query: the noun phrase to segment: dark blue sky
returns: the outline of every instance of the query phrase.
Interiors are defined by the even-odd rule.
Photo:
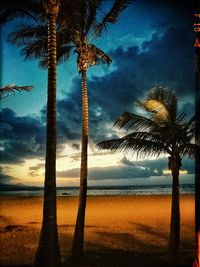
[[[180,104],[180,109],[192,116],[194,109],[194,74],[193,70],[194,52],[193,46],[194,40],[192,24],[192,12],[189,1],[167,1],[139,0],[133,3],[123,12],[115,25],[111,25],[101,38],[94,40],[95,44],[111,56],[114,61],[110,67],[100,65],[89,69],[88,76],[90,135],[89,152],[89,178],[91,184],[126,184],[161,183],[170,182],[170,178],[162,176],[162,170],[167,168],[167,158],[157,159],[146,159],[142,164],[130,155],[126,157],[122,154],[102,153],[95,148],[95,144],[99,141],[121,134],[112,129],[112,125],[118,116],[124,111],[135,111],[135,101],[145,97],[145,93],[155,86],[162,86],[171,88],[177,92]],[[24,61],[20,53],[20,49],[9,45],[6,41],[7,32],[16,25],[12,24],[3,28],[2,33],[3,38],[2,43],[3,51],[2,64],[2,85],[10,84],[25,85],[34,85],[34,90],[30,93],[19,93],[2,101],[1,106],[1,134],[2,138],[0,150],[2,163],[1,171],[3,183],[13,183],[42,184],[44,168],[45,134],[45,116],[47,71],[39,69],[37,61],[29,60]],[[57,155],[58,184],[78,185],[78,173],[80,161],[81,105],[81,82],[77,71],[75,54],[73,54],[68,61],[58,67],[58,78],[57,87],[58,151]],[[191,174],[182,178],[183,182],[193,181],[193,162],[186,159],[185,166]],[[105,8],[109,8],[112,1],[105,1]]]

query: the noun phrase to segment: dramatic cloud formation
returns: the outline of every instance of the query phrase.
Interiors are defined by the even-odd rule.
[[[194,108],[193,41],[192,26],[190,30],[190,17],[185,13],[188,12],[188,3],[182,3],[180,12],[180,1],[160,1],[150,0],[138,6],[137,16],[141,17],[140,8],[146,8],[145,14],[153,18],[148,19],[148,25],[145,24],[145,18],[141,18],[142,25],[146,25],[147,29],[139,29],[140,20],[134,25],[130,24],[130,28],[138,28],[133,30],[138,36],[133,35],[130,29],[119,41],[120,45],[115,45],[108,53],[113,59],[112,67],[101,69],[101,75],[96,74],[99,67],[95,67],[88,71],[89,117],[89,142],[91,157],[99,153],[95,147],[96,142],[114,138],[120,133],[111,127],[123,111],[136,112],[135,101],[144,98],[147,91],[156,86],[162,86],[171,88],[176,91],[180,101],[180,110],[192,116],[194,112]],[[0,151],[1,163],[6,164],[23,164],[28,159],[44,159],[45,153],[45,132],[46,108],[44,107],[37,116],[19,116],[12,110],[8,108],[2,109],[0,114],[1,118],[0,132],[1,136]],[[80,155],[81,121],[81,78],[77,76],[70,82],[71,86],[69,91],[63,92],[63,97],[57,101],[57,156],[58,160],[66,156],[62,154],[67,145],[71,148],[71,159],[78,162]],[[162,175],[163,169],[167,168],[167,158],[133,162],[124,157],[117,166],[103,167],[93,167],[89,169],[89,180],[109,179],[144,178]],[[79,168],[74,168],[69,170],[58,171],[58,177],[67,178],[75,178],[79,176]],[[35,163],[36,165],[28,168],[29,176],[33,177],[38,175],[44,167],[43,163]],[[194,174],[194,162],[187,159],[183,163],[183,167]],[[155,29],[150,31],[153,35],[147,38],[139,35],[140,31],[144,34],[150,29]],[[130,14],[137,8],[137,2],[126,11]],[[9,182],[13,178],[3,173],[3,181]],[[134,42],[127,39],[131,36],[138,40]],[[110,41],[109,50],[111,45]]]
[[[149,177],[153,175],[153,171],[151,174],[144,169],[139,166],[113,166],[109,167],[95,167],[89,168],[88,173],[88,179],[91,180],[98,180],[117,179],[121,179],[140,178],[144,178]],[[77,178],[79,177],[80,169],[76,168],[77,169],[73,169],[65,171],[58,172],[57,175],[58,178]]]
[[[11,184],[15,184],[19,182],[20,180],[17,178],[10,176],[6,174],[6,170],[4,168],[0,167],[0,185]]]
[[[144,168],[152,175],[158,176],[163,174],[163,170],[168,168],[168,158],[162,158],[151,160],[133,161],[128,160],[126,157],[123,157],[122,160],[120,160],[119,164],[121,165],[134,166],[138,166]],[[184,158],[183,160],[182,158],[182,169],[183,169],[187,170],[189,174],[194,174],[195,172],[195,164],[194,160],[188,158]],[[151,174],[152,173],[154,174]]]
[[[191,44],[191,33],[179,28],[171,28],[161,37],[154,35],[151,41],[142,43],[144,51],[140,51],[138,47],[131,47],[126,50],[119,48],[110,53],[114,62],[115,70],[103,77],[98,77],[94,76],[88,81],[89,100],[90,138],[96,142],[109,137],[114,137],[115,132],[112,132],[111,126],[123,111],[134,111],[135,105],[135,101],[144,97],[146,92],[154,86],[162,86],[171,88],[176,91],[180,99],[182,110],[187,112],[191,115],[194,110],[194,94],[193,87],[194,79],[193,75],[188,75],[188,73],[193,73],[193,48]],[[73,80],[70,95],[66,95],[64,99],[58,101],[58,109],[59,128],[60,140],[62,140],[62,135],[67,137],[67,140],[80,139],[81,115],[81,99],[80,88],[81,84],[80,77]]]
[[[17,164],[24,163],[25,159],[32,158],[43,157],[44,155],[45,128],[38,118],[35,118],[30,116],[20,117],[15,114],[11,109],[5,108],[0,113],[1,121],[0,125],[1,143],[0,157],[2,163],[11,164]]]
[[[97,167],[89,168],[88,175],[89,180],[105,180],[110,179],[114,180],[123,179],[148,178],[155,176],[159,176],[163,175],[163,170],[168,168],[168,158],[162,158],[155,160],[132,161],[129,160],[124,156],[120,162],[119,161],[119,166],[101,167]],[[80,169],[78,168],[57,172],[57,178],[78,178],[80,173]],[[189,174],[194,174],[194,161],[187,159],[183,161],[183,168],[187,170]]]
[[[90,141],[95,142],[115,137],[115,133],[111,127],[118,116],[125,110],[134,111],[134,101],[143,98],[147,90],[156,85],[165,86],[172,88],[176,91],[178,96],[186,98],[190,102],[184,102],[183,109],[191,114],[194,108],[192,102],[193,92],[191,89],[193,86],[193,76],[187,74],[192,72],[193,60],[192,53],[191,38],[190,34],[181,29],[170,29],[161,37],[154,35],[151,41],[142,43],[144,51],[140,51],[138,47],[131,47],[124,51],[121,47],[111,52],[116,69],[103,77],[94,77],[88,82],[89,100]],[[45,108],[40,113],[42,118],[30,117],[32,116],[18,117],[11,109],[3,109],[1,112],[1,133],[3,150],[0,151],[1,155],[2,163],[23,163],[26,158],[44,157],[45,141]],[[81,82],[79,77],[73,80],[71,91],[62,99],[57,102],[58,149],[62,149],[64,143],[71,142],[74,149],[78,149],[81,132],[81,95],[80,90]]]

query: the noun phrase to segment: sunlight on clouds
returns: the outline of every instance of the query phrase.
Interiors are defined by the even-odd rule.
[[[171,175],[171,170],[169,169],[165,169],[164,171],[163,169],[163,174],[166,175]],[[179,171],[180,175],[183,175],[188,174],[188,171],[186,170],[181,170]]]
[[[65,155],[67,156],[60,157],[57,161],[56,165],[57,167],[57,171],[62,171],[74,168],[76,168],[80,167],[80,161],[75,159],[74,160],[72,155],[72,157]],[[74,155],[75,157],[78,156],[79,158],[79,155]]]
[[[89,145],[88,150],[88,167],[100,167],[117,166],[119,161],[123,157],[123,153],[116,153],[118,152],[113,153],[108,151],[107,152],[98,150],[91,145]],[[71,169],[78,168],[80,167],[81,153],[81,151],[73,148],[69,145],[67,144],[63,150],[58,158],[57,163],[57,170],[60,171]]]
[[[75,150],[71,145],[67,144],[62,151],[59,156],[62,156],[60,157],[64,156],[68,156],[73,155],[76,151],[76,154],[78,150]]]
[[[57,182],[57,186],[79,186],[80,181],[79,177],[77,178],[57,178],[56,184]]]
[[[41,161],[40,161],[36,159],[31,159],[33,160],[26,160],[24,164],[16,165],[12,165],[10,166],[8,174],[19,179],[19,183],[25,184],[28,185],[42,185],[44,180],[44,166],[43,168],[39,167],[39,168],[33,171],[30,170],[31,167],[34,167],[41,164]]]

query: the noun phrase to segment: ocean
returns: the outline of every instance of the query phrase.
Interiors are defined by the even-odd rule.
[[[91,196],[112,196],[117,195],[121,196],[136,195],[164,195],[171,194],[171,185],[136,185],[134,186],[117,186],[92,187],[88,187],[88,195]],[[0,196],[43,196],[43,191],[41,188],[36,190],[31,188],[28,190],[24,190],[0,191]],[[78,196],[79,192],[79,188],[77,187],[65,187],[67,188],[62,187],[57,189],[57,196],[67,197],[68,196]],[[180,193],[183,194],[193,194],[194,192],[194,184],[183,184],[181,185],[180,186]]]

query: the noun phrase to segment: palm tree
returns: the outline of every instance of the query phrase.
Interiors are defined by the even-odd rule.
[[[31,91],[33,87],[34,86],[25,86],[9,85],[5,85],[7,86],[0,87],[0,100],[2,100],[2,99],[7,97],[11,94],[15,94],[16,91]]]
[[[88,68],[99,63],[111,64],[111,58],[90,42],[94,37],[100,37],[103,32],[109,23],[115,23],[120,13],[127,7],[130,2],[129,0],[116,0],[108,13],[104,16],[100,22],[97,22],[97,14],[103,1],[101,0],[79,0],[74,2],[65,0],[63,0],[60,5],[60,9],[65,10],[58,16],[57,37],[57,63],[61,63],[67,59],[72,49],[74,48],[77,55],[77,60],[78,70],[82,77],[82,143],[81,160],[80,183],[79,205],[75,230],[72,248],[72,257],[75,258],[79,255],[79,259],[83,254],[84,227],[87,189],[87,159],[88,137],[88,107],[87,84],[87,80],[86,76]],[[46,25],[32,25],[28,26],[26,25],[21,27],[10,35],[9,39],[11,43],[18,45],[23,47],[22,52],[26,57],[33,57],[39,59],[41,67],[47,67],[47,55],[48,51],[46,43]],[[69,6],[69,2],[71,6],[71,13],[75,15],[66,17],[66,11]]]
[[[88,157],[87,153],[88,145],[88,136],[89,132],[88,125],[88,106],[87,83],[87,74],[88,68],[97,64],[101,63],[105,63],[109,64],[112,62],[111,58],[107,55],[100,49],[91,43],[92,39],[95,37],[100,37],[107,26],[108,23],[115,23],[117,19],[120,14],[128,5],[131,1],[123,0],[116,0],[108,13],[102,18],[101,22],[97,23],[97,14],[98,8],[102,1],[94,1],[94,5],[91,5],[92,1],[82,1],[81,10],[78,12],[82,15],[75,21],[75,28],[73,42],[76,48],[75,52],[78,54],[77,60],[78,70],[82,77],[82,135],[81,158],[80,178],[80,182],[79,203],[74,235],[72,247],[72,259],[81,259],[83,255],[84,243],[84,235],[85,215],[87,195],[87,161]]]
[[[193,267],[200,267],[200,151],[196,151],[195,156],[195,233],[196,249],[195,258],[194,262]],[[198,109],[196,115],[197,113],[196,119],[195,117],[196,123],[196,129],[195,134],[196,144],[200,145],[200,139],[199,141],[200,135],[200,123],[199,118],[200,114],[199,101],[199,97],[196,93],[198,100],[196,103],[197,104],[198,102]],[[199,79],[198,77],[198,81],[199,83]],[[197,88],[200,89],[200,87]]]
[[[55,167],[56,159],[56,21],[59,10],[59,3],[57,0],[35,1],[16,1],[9,0],[7,3],[1,3],[1,7],[0,20],[2,24],[19,16],[27,16],[32,21],[33,17],[35,24],[38,20],[40,22],[45,20],[48,24],[48,31],[46,35],[47,38],[43,40],[47,45],[47,40],[48,40],[48,84],[47,118],[46,154],[45,175],[44,193],[43,216],[42,228],[41,230],[39,244],[36,254],[34,265],[40,267],[44,266],[57,267],[61,265],[61,260],[58,242],[56,206],[56,165]],[[24,5],[20,5],[23,2]]]
[[[61,259],[59,247],[58,242],[57,221],[56,204],[56,64],[56,20],[58,15],[59,9],[59,2],[56,0],[47,0],[44,5],[45,10],[48,22],[48,78],[47,109],[47,113],[46,117],[47,121],[46,140],[46,150],[45,173],[44,195],[43,214],[43,220],[38,249],[37,250],[35,260],[35,266],[42,267],[42,266],[57,267],[61,266]]]
[[[193,267],[200,267],[200,152],[196,150],[195,157],[195,225],[196,253],[194,262]],[[199,121],[200,113],[200,79],[199,75],[200,69],[200,52],[198,47],[196,47],[195,50],[195,70],[194,68],[195,74],[195,97],[196,115],[197,113],[195,120],[196,124],[195,131],[195,138],[196,144],[200,145],[200,119]]]
[[[138,102],[139,107],[147,111],[148,117],[143,116],[131,113],[125,112],[118,118],[114,125],[114,126],[125,129],[132,132],[121,138],[100,142],[97,146],[101,149],[108,149],[114,151],[118,150],[126,152],[130,151],[137,154],[137,156],[158,156],[163,153],[169,155],[168,160],[168,165],[173,177],[172,182],[172,194],[171,217],[170,231],[168,243],[168,256],[176,261],[178,256],[180,241],[180,216],[179,193],[179,174],[181,166],[182,157],[188,155],[190,158],[194,156],[196,145],[192,141],[194,137],[194,120],[192,119],[188,121],[186,119],[186,114],[182,113],[178,115],[178,102],[175,92],[165,88],[157,87],[151,90],[146,100],[142,102]]]

